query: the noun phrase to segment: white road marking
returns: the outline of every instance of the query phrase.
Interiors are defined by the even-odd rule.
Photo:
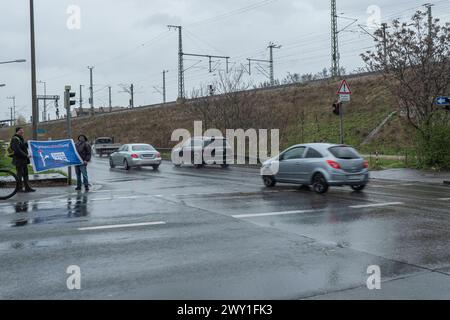
[[[349,206],[349,207],[354,209],[365,208],[380,207],[389,206],[398,205],[402,205],[405,203],[401,202],[392,202],[388,203],[379,203],[373,204],[361,205]]]
[[[110,197],[108,198],[99,198],[91,199],[91,201],[103,201],[112,200],[114,199]]]
[[[245,218],[262,217],[269,216],[288,215],[303,213],[311,213],[320,211],[318,210],[295,210],[297,211],[292,211],[274,212],[262,213],[252,214],[248,214],[234,215],[231,217],[235,218],[239,218],[240,219]]]
[[[125,228],[135,227],[144,226],[163,225],[167,223],[165,222],[159,221],[160,222],[155,222],[137,223],[129,224],[109,225],[92,227],[78,228],[79,231],[98,230],[108,229]]]
[[[129,189],[127,190],[123,189],[123,190],[118,189],[116,190],[101,190],[91,191],[88,193],[100,193],[115,192],[127,192],[131,191]]]
[[[437,200],[442,201],[450,201],[450,198],[440,198]]]
[[[128,196],[116,197],[113,199],[133,199],[146,198],[151,196],[147,195],[145,196]]]

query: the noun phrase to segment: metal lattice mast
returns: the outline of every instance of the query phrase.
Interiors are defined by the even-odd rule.
[[[270,51],[269,65],[270,75],[270,80],[271,86],[274,86],[275,83],[274,78],[274,66],[273,51],[274,47],[275,49],[279,49],[282,47],[271,42],[268,47]]]
[[[339,76],[340,71],[339,60],[339,55],[338,34],[337,11],[336,0],[331,0],[331,43],[332,65],[331,69],[332,73],[332,76],[335,77]]]
[[[87,67],[90,71],[90,88],[89,86],[90,94],[89,102],[90,104],[90,110],[91,116],[94,116],[95,112],[94,105],[93,88],[93,71],[94,67]]]
[[[178,71],[178,98],[183,100],[185,96],[184,77],[183,54],[182,37],[182,26],[167,25],[169,29],[174,28],[178,29],[179,35],[179,49],[178,56],[179,54]]]

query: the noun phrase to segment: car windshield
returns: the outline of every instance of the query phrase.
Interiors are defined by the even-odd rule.
[[[333,155],[334,156],[339,159],[358,159],[361,157],[360,156],[356,150],[350,147],[344,146],[339,146],[335,147],[329,148],[329,150]]]
[[[135,145],[133,146],[132,147],[132,151],[152,151],[156,150],[151,146],[149,145]]]
[[[112,140],[110,139],[97,139],[96,142],[98,144],[105,144],[112,143]]]

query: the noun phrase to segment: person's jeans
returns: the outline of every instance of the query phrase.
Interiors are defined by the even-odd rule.
[[[19,181],[19,189],[22,189],[24,186],[26,190],[31,189],[29,185],[29,178],[28,171],[28,167],[25,163],[25,165],[21,165],[17,166],[16,167],[17,176]]]
[[[76,166],[75,168],[77,179],[77,188],[81,188],[82,184],[82,182],[81,178],[83,178],[83,183],[85,187],[89,187],[89,184],[87,170],[87,166],[85,165],[79,165],[81,166]]]

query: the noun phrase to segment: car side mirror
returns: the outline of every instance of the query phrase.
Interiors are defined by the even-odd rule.
[[[279,161],[283,161],[284,159],[284,155],[280,155],[279,157]]]

